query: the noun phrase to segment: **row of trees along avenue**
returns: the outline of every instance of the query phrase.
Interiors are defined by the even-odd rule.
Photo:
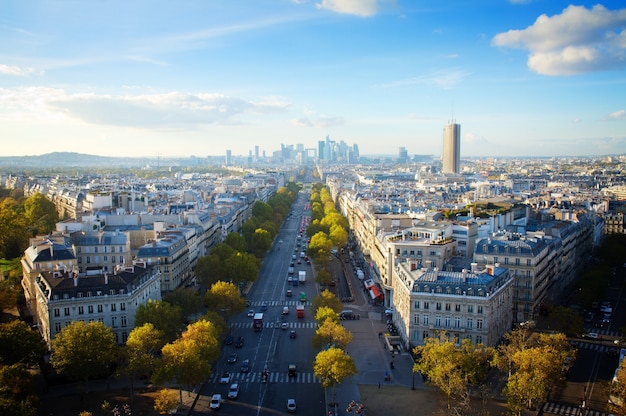
[[[548,400],[551,394],[564,386],[566,374],[576,357],[576,349],[570,345],[565,335],[561,333],[545,333],[533,332],[531,326],[527,325],[515,329],[506,334],[504,343],[495,348],[473,343],[465,338],[458,347],[443,330],[435,337],[427,338],[424,345],[415,347],[413,352],[416,358],[413,371],[421,374],[428,383],[437,387],[444,393],[446,414],[468,415],[476,412],[470,408],[470,392],[473,390],[485,395],[492,390],[485,383],[491,366],[506,373],[507,379],[503,392],[507,399],[507,406],[512,414],[520,414],[523,409],[535,410],[538,405]]]
[[[310,199],[311,207],[311,221],[306,230],[306,235],[311,239],[306,252],[313,261],[316,269],[316,281],[322,285],[329,285],[333,280],[331,273],[327,269],[330,254],[333,247],[345,247],[347,242],[349,225],[347,219],[337,211],[331,195],[326,187],[320,183],[312,184]]]
[[[180,288],[164,295],[162,301],[150,302],[138,308],[135,319],[136,326],[129,335],[126,345],[116,345],[112,329],[99,322],[71,322],[53,340],[51,347],[50,365],[60,375],[80,381],[82,395],[89,394],[89,381],[97,378],[124,375],[130,379],[130,400],[132,404],[135,380],[147,378],[157,385],[176,385],[179,389],[179,397],[175,399],[169,396],[170,391],[164,388],[154,404],[160,412],[167,413],[177,406],[182,398],[182,388],[196,386],[212,372],[212,365],[219,355],[219,346],[227,329],[227,318],[243,311],[245,305],[238,283],[255,281],[261,259],[269,248],[279,226],[295,201],[300,188],[296,183],[290,182],[265,203],[257,201],[252,208],[252,217],[245,223],[242,235],[233,232],[207,256],[203,257],[196,274],[198,280],[208,288],[203,297],[198,290]],[[0,324],[0,414],[33,416],[38,413],[39,401],[31,367],[41,364],[47,349],[39,333],[22,321]],[[12,192],[0,201],[0,249],[4,257],[14,256],[17,260],[9,276],[14,280],[4,279],[0,298],[2,310],[16,305],[19,294],[19,260],[31,237],[52,232],[58,219],[54,205],[41,194],[25,199],[17,192]],[[5,288],[7,280],[11,284]]]

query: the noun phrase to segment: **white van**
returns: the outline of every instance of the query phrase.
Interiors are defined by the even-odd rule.
[[[288,306],[284,306],[282,312],[283,315],[285,315],[289,314],[289,310]]]

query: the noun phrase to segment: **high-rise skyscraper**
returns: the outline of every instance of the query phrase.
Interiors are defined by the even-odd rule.
[[[453,122],[446,125],[443,130],[443,151],[442,153],[443,173],[460,173],[460,124],[457,124]]]

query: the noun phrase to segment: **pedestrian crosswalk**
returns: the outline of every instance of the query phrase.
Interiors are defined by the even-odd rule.
[[[307,301],[303,302],[294,298],[292,300],[288,300],[280,301],[282,300],[264,301],[254,301],[249,304],[249,306],[254,307],[260,307],[264,305],[268,307],[276,307],[291,306],[302,305],[307,306],[311,306],[311,302]],[[296,293],[293,294],[296,296]]]
[[[317,329],[317,322],[304,322],[296,321],[294,322],[287,322],[287,329]],[[253,328],[253,322],[234,322],[229,325],[231,329],[244,329]],[[264,322],[263,327],[268,329],[277,328],[281,328],[282,321],[278,321],[276,322]]]
[[[298,383],[302,384],[321,383],[321,380],[315,376],[312,372],[304,372],[298,373],[290,378],[286,371],[284,372],[269,372],[267,382],[272,383]],[[262,382],[261,378],[262,372],[253,372],[249,373],[231,373],[231,382],[245,383],[246,382]],[[220,373],[215,373],[211,375],[210,380],[213,383],[218,383],[221,375]]]
[[[592,332],[596,333],[601,336],[618,338],[622,336],[621,332],[617,331],[611,331],[607,329],[591,328],[585,328],[586,333],[592,333]]]
[[[542,414],[552,414],[568,416],[576,416],[580,415],[591,416],[608,416],[607,413],[602,412],[588,408],[582,409],[581,407],[564,404],[554,403],[549,402],[543,405]]]

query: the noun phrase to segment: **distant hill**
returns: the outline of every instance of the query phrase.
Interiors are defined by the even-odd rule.
[[[111,157],[84,154],[72,152],[54,152],[46,154],[34,156],[0,156],[0,167],[5,168],[27,169],[32,168],[44,169],[49,168],[77,168],[100,167],[120,168],[139,167],[145,166],[149,164],[154,166],[157,162],[156,158]],[[172,164],[171,158],[166,164]]]

